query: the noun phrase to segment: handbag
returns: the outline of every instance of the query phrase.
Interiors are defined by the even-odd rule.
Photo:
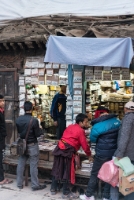
[[[29,123],[26,135],[25,139],[21,139],[20,136],[17,140],[17,155],[21,156],[25,154],[27,149],[27,140],[30,129],[32,122],[32,118],[31,118]]]

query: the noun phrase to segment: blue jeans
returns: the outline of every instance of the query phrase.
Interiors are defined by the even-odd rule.
[[[27,151],[28,152],[27,155],[23,155],[19,157],[19,159],[17,169],[17,186],[19,187],[23,185],[23,176],[25,168],[26,162],[29,158],[30,165],[30,169],[31,181],[31,187],[34,188],[39,186],[38,175],[38,169],[39,153],[39,148],[38,143],[37,143],[32,146],[28,146]]]

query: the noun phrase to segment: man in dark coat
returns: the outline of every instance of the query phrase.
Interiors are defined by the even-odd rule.
[[[61,85],[60,87],[60,91],[55,95],[52,101],[51,110],[50,109],[50,114],[54,121],[54,126],[56,126],[56,131],[57,139],[61,139],[61,138],[66,127],[65,113],[66,111],[66,100],[67,98],[65,94],[66,94],[66,87],[65,85]]]
[[[132,101],[125,103],[124,110],[125,114],[122,120],[122,123],[119,131],[118,142],[118,147],[114,155],[116,157],[119,159],[123,158],[124,157],[129,157],[133,165],[134,163],[134,153],[133,149],[134,143],[134,102],[130,102]],[[124,199],[127,200],[133,200],[134,198],[134,192],[130,194],[125,196]]]
[[[47,186],[45,185],[41,185],[39,184],[38,175],[38,169],[39,153],[39,149],[38,142],[37,138],[41,136],[42,132],[42,131],[39,127],[39,123],[37,119],[32,117],[32,111],[33,107],[31,102],[30,101],[26,101],[24,104],[24,106],[25,114],[17,118],[16,123],[17,129],[21,139],[25,139],[28,128],[29,130],[27,140],[27,153],[23,155],[22,154],[19,158],[17,169],[17,185],[19,189],[23,189],[23,176],[26,163],[29,157],[30,166],[31,184],[32,189],[33,191],[37,190],[41,190],[45,188]]]
[[[2,95],[0,95],[0,184],[4,184],[9,182],[8,181],[7,179],[4,179],[4,174],[2,161],[3,159],[3,151],[5,148],[5,138],[7,134],[6,133],[6,127],[4,115],[4,107],[5,103],[4,96]]]
[[[98,179],[97,176],[100,169],[102,165],[106,162],[111,160],[117,148],[117,142],[118,132],[120,125],[120,121],[115,114],[111,114],[107,113],[109,112],[107,108],[103,107],[99,108],[101,109],[97,109],[97,117],[99,117],[93,120],[92,119],[91,125],[92,123],[92,127],[90,135],[90,141],[94,143],[96,143],[96,153],[95,158],[93,163],[93,167],[91,173],[90,179],[88,184],[86,192],[84,195],[80,195],[80,199],[83,200],[95,200],[94,194],[96,187]],[[104,187],[103,198],[103,200],[108,200],[110,195],[110,185],[106,183]]]

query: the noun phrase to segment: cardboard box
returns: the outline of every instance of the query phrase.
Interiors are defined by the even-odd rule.
[[[45,72],[45,70],[40,68],[39,70],[38,68],[38,72],[39,76],[44,76]]]
[[[93,70],[95,68],[92,66],[85,66],[85,70]]]
[[[130,80],[130,74],[122,74],[122,80]]]
[[[46,85],[52,85],[52,76],[47,75],[46,78]]]
[[[38,63],[38,68],[43,68],[44,69],[45,68],[45,64],[43,63]]]
[[[75,88],[79,89],[82,89],[82,83],[74,83],[73,88],[77,89]]]
[[[19,86],[24,86],[25,85],[24,80],[25,79],[19,79]]]
[[[128,74],[130,73],[130,69],[128,68],[122,68],[122,74],[125,74],[123,75]]]
[[[103,67],[99,66],[95,66],[94,68],[94,72],[97,71],[102,71],[103,69]]]
[[[31,84],[34,85],[38,85],[39,84],[38,77],[31,77]]]
[[[73,100],[76,101],[82,101],[82,95],[74,95]]]
[[[119,68],[115,67],[113,68],[112,69],[112,74],[120,74],[121,72],[120,68],[118,67]]]
[[[27,77],[29,75],[30,77],[31,73],[31,69],[26,69],[25,68],[24,73]]]
[[[90,75],[90,76],[85,74],[85,81],[90,81],[94,80],[94,75]]]
[[[38,66],[39,62],[37,61],[33,62],[31,62],[32,69],[33,68],[38,68]]]
[[[102,73],[97,73],[99,74],[95,74],[94,78],[95,76],[95,80],[102,80]]]
[[[74,89],[74,95],[82,95],[82,90],[80,89]]]
[[[112,80],[120,80],[120,74],[112,74]]]
[[[123,170],[121,169],[119,169],[119,191],[125,196],[133,192],[134,192],[134,174],[131,175],[126,177],[123,176]]]
[[[49,63],[45,65],[46,70],[47,69],[51,69],[52,67],[52,63]]]
[[[61,64],[60,67],[62,69],[67,69],[67,64]]]
[[[59,85],[66,85],[66,77],[59,77]]]
[[[66,69],[59,69],[59,75],[64,76],[66,76]]]
[[[103,73],[103,81],[105,81],[109,80],[110,82],[111,78],[111,74],[109,73]]]
[[[59,69],[59,64],[53,63],[52,67],[53,65],[53,69]]]
[[[59,76],[55,75],[52,75],[52,85],[57,86],[58,86],[59,82]]]
[[[33,76],[37,76],[38,74],[38,70],[39,69],[36,68],[32,69],[31,74]]]
[[[20,86],[19,90],[19,94],[25,93],[26,91],[25,86]]]
[[[54,72],[53,69],[46,69],[46,74],[49,75],[53,75]]]
[[[111,71],[111,67],[103,67],[103,71]]]
[[[82,72],[74,71],[73,83],[74,82],[82,82]]]
[[[45,85],[45,80],[44,76],[39,76],[38,78],[40,86],[41,85]]]
[[[73,107],[81,107],[82,106],[82,102],[80,101],[73,101]]]
[[[25,85],[27,83],[31,83],[31,78],[32,77],[28,76],[26,77],[25,78]]]

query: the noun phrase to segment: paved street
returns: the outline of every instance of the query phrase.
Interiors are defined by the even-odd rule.
[[[31,191],[30,184],[29,182],[29,186],[26,187],[26,186],[21,190],[16,187],[16,180],[14,179],[12,184],[4,185],[4,186],[0,188],[0,199],[3,200],[53,200],[57,199],[55,200],[61,199],[61,194],[56,194],[55,196],[51,196],[49,190],[50,192],[50,184],[48,184],[46,189],[38,191]]]
[[[51,195],[50,192],[50,184],[47,184],[47,188],[43,190],[37,191],[32,191],[30,187],[30,183],[29,181],[29,186],[26,186],[21,190],[16,187],[16,181],[17,180],[13,179],[13,183],[6,185],[4,185],[4,186],[0,188],[0,199],[3,200],[59,200],[63,199],[61,197],[61,192],[56,194],[57,195]],[[100,199],[95,199],[98,200]],[[79,198],[77,199],[79,200]]]

